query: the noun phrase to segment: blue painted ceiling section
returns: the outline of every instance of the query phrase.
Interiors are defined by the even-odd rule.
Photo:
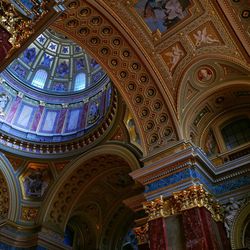
[[[86,91],[101,81],[107,75],[93,57],[91,57],[80,47],[75,43],[66,37],[54,32],[51,30],[47,30],[39,35],[35,41],[16,59],[8,66],[7,71],[15,78],[16,78],[24,84],[28,86],[46,93],[52,93],[58,95],[70,94],[81,91]],[[80,85],[76,82],[79,76],[84,76],[84,84]]]
[[[97,126],[104,118],[109,109],[110,105],[113,88],[109,78],[99,64],[80,47],[75,43],[65,37],[50,30],[46,30],[43,34],[39,35],[35,41],[17,58],[11,63],[5,71],[0,74],[1,81],[0,88],[0,132],[22,139],[30,141],[46,143],[67,141],[82,137]]]

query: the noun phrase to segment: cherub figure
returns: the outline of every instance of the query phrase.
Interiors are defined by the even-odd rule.
[[[184,57],[184,51],[178,47],[177,43],[176,45],[172,47],[172,51],[170,52],[165,53],[166,56],[171,57],[170,64],[171,64],[170,69],[170,71],[173,71],[174,68],[180,60],[183,55]]]
[[[195,39],[195,46],[197,47],[202,45],[203,44],[211,44],[217,42],[218,42],[220,41],[212,37],[212,35],[207,33],[207,29],[208,28],[204,27],[203,30],[198,30],[196,34],[193,34],[193,35]]]

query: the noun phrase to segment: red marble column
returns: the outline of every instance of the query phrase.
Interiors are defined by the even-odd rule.
[[[11,43],[8,41],[11,36],[11,34],[4,29],[5,28],[0,27],[0,61],[2,62],[6,57],[8,52],[12,47]]]
[[[150,246],[150,250],[168,250],[167,243],[167,237],[166,226],[164,218],[159,218],[149,221],[149,236]]]
[[[189,250],[227,250],[231,249],[227,247],[230,245],[222,241],[227,241],[226,239],[221,237],[223,228],[218,228],[218,223],[214,221],[210,212],[206,208],[202,207],[200,208],[194,208],[183,211],[182,216],[183,225],[185,238],[186,242],[186,249]]]

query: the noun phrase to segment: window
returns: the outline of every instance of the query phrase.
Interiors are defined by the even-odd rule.
[[[33,79],[32,84],[34,86],[42,89],[42,87],[43,89],[48,75],[46,71],[42,69],[41,69],[37,71]]]
[[[250,141],[250,120],[246,118],[245,118],[238,120],[234,121],[227,125],[222,128],[221,132],[227,149],[229,150],[247,142]]]
[[[80,73],[76,76],[75,81],[74,90],[77,91],[84,89],[86,86],[86,75],[84,73]]]

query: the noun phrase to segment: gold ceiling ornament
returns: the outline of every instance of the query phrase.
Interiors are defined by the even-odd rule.
[[[189,209],[197,207],[205,207],[211,213],[214,220],[217,221],[222,221],[223,217],[222,212],[222,210],[218,202],[214,199],[212,195],[207,192],[203,187],[203,185],[194,185],[186,189],[176,192],[173,193],[173,200],[172,202],[174,206],[174,211],[179,212]]]
[[[22,220],[27,221],[35,221],[37,218],[39,210],[38,208],[30,207],[22,207],[21,218]]]
[[[137,239],[138,245],[140,245],[148,243],[148,227],[149,229],[148,223],[147,223],[143,225],[135,228],[133,229]]]
[[[219,204],[203,187],[203,185],[194,185],[186,189],[176,192],[174,192],[172,197],[166,198],[161,197],[152,201],[144,202],[143,207],[149,216],[148,220],[151,220],[162,217],[168,217],[168,216],[180,213],[183,211],[197,207],[204,207],[210,212],[212,216],[215,221],[222,221],[223,217],[221,208]]]
[[[0,9],[1,7],[0,16],[0,25],[4,28],[11,34],[11,39],[10,37],[9,41],[13,46],[15,48],[19,48],[24,40],[26,40],[34,31],[32,27],[32,21],[30,20],[25,20],[20,16],[18,14],[15,10],[13,5],[8,3],[2,2],[1,0]]]
[[[48,13],[48,8],[49,2],[47,1],[43,1],[41,2],[33,0],[31,1],[34,3],[34,7],[31,9],[31,13],[35,14],[34,15],[34,19],[30,20],[22,15],[17,11],[15,10],[14,5],[4,1],[0,1],[0,25],[5,29],[11,34],[11,39],[10,37],[9,41],[13,46],[15,48],[19,48],[30,35],[34,33],[34,29],[33,28],[44,15]]]
[[[143,203],[143,207],[145,210],[145,211],[149,216],[149,220],[151,220],[162,217],[167,217],[173,214],[174,214],[173,207],[170,199],[163,199],[162,195],[158,198],[152,201],[150,201]]]

